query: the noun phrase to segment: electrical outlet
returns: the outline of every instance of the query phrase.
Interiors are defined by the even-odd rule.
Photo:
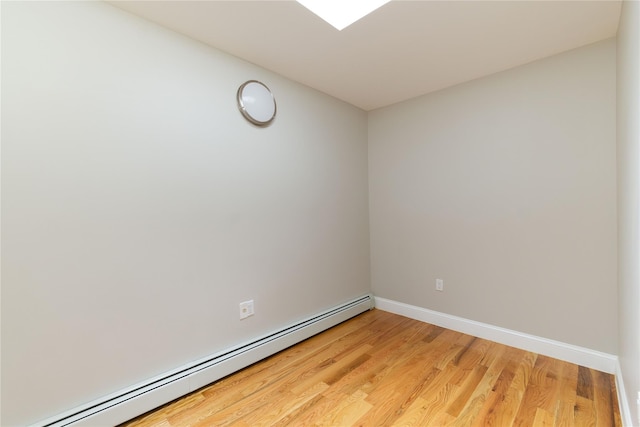
[[[240,318],[240,319],[244,319],[250,316],[254,315],[254,303],[253,299],[248,301],[242,302],[239,304]]]
[[[436,279],[436,290],[439,291],[443,291],[444,286],[444,282],[443,279]]]

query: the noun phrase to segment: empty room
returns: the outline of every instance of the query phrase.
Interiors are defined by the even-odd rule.
[[[1,1],[1,426],[136,426],[557,425],[640,426],[640,1],[465,1],[377,0],[360,12],[363,1],[51,1]],[[331,4],[347,15],[328,16]]]

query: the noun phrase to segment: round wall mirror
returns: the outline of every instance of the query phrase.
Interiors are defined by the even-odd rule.
[[[249,80],[240,86],[237,93],[237,100],[239,109],[245,118],[252,123],[258,126],[265,126],[271,123],[275,117],[276,113],[276,103],[272,93],[267,86],[260,82],[255,80]]]

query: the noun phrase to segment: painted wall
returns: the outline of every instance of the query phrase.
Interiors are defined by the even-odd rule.
[[[628,404],[632,414],[632,420],[640,424],[640,416],[636,402],[637,394],[640,390],[640,153],[640,3],[636,1],[623,1],[617,40],[618,44],[617,55],[617,151],[618,189],[618,243],[619,301],[619,347],[618,352]]]
[[[617,352],[616,232],[616,40],[611,39],[369,113],[370,223],[372,286],[375,295],[429,309],[613,354]],[[444,292],[435,291],[435,278],[444,279]]]
[[[1,425],[27,425],[301,319],[369,291],[366,114],[360,110],[135,17],[109,5],[96,2],[2,2],[2,418]],[[256,128],[244,120],[236,108],[237,86],[249,79],[261,79],[274,91],[279,115],[269,128]],[[256,315],[240,322],[237,303],[254,298]]]

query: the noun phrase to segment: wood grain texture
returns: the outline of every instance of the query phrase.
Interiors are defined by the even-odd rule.
[[[378,310],[372,310],[160,408],[124,424],[128,427],[225,426],[445,426],[621,426],[614,376],[587,368],[467,335]]]

